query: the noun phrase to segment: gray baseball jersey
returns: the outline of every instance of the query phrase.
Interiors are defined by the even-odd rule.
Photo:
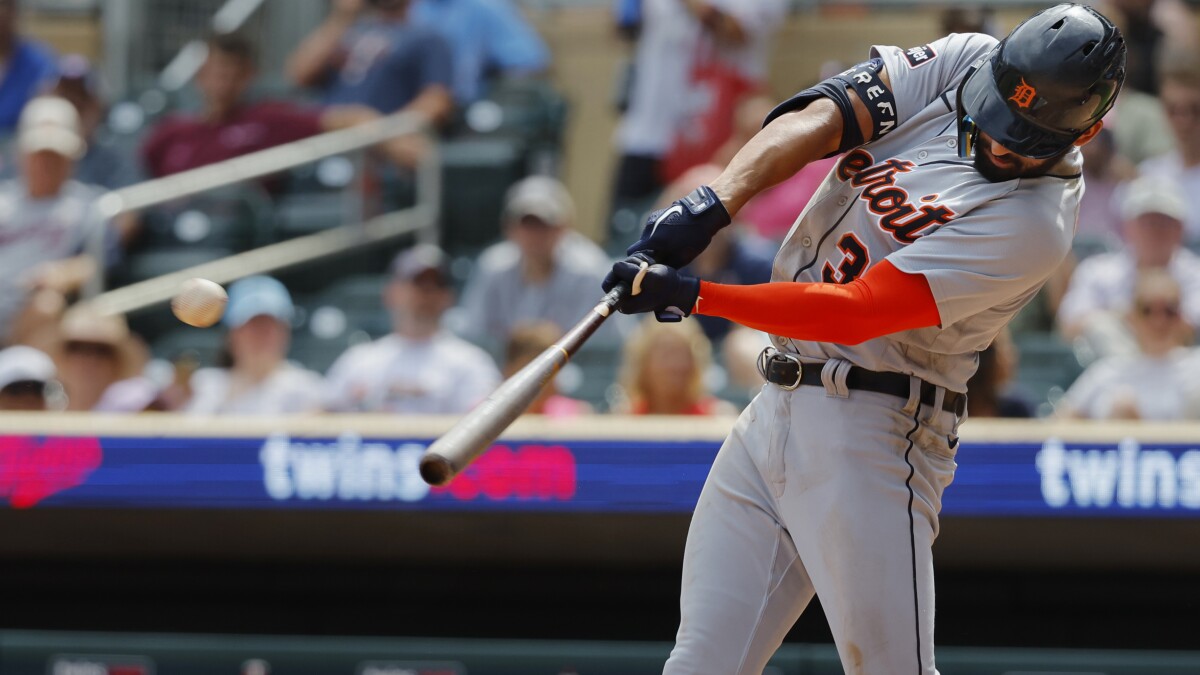
[[[887,46],[874,46],[872,56],[883,59],[895,98],[897,125],[890,133],[846,154],[831,172],[789,232],[774,263],[773,281],[850,281],[886,257],[900,271],[925,274],[937,303],[943,325],[889,335],[852,346],[771,338],[779,349],[818,359],[840,358],[870,370],[903,372],[962,393],[977,364],[977,355],[1042,285],[1069,252],[1083,189],[1081,153],[1073,148],[1047,176],[991,183],[972,166],[971,160],[957,157],[955,90],[972,64],[997,44],[993,37],[977,34],[953,34],[932,44],[909,50]]]

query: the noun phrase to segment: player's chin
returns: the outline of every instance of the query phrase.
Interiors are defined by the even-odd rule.
[[[1020,159],[1010,156],[1002,160],[994,156],[981,145],[976,150],[974,158],[974,166],[978,172],[991,182],[1002,182],[1022,178],[1030,178],[1045,175],[1061,157],[1054,157],[1042,160]]]

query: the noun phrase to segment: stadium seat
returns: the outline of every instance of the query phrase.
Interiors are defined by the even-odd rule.
[[[598,412],[607,411],[610,406],[610,391],[616,382],[621,356],[619,348],[593,345],[587,345],[571,359],[571,364],[578,369],[578,381],[575,387],[569,390],[563,389],[562,394],[586,401]]]
[[[344,196],[333,192],[315,192],[311,193],[291,194],[281,196],[277,201],[275,211],[274,239],[277,241],[310,234],[344,224],[346,208]]]
[[[1016,377],[1017,384],[1034,396],[1039,415],[1045,415],[1052,411],[1053,405],[1071,385],[1084,369],[1074,348],[1055,333],[1031,333],[1014,334],[1020,360]]]
[[[505,193],[510,186],[525,175],[524,167],[525,147],[520,140],[501,138],[465,138],[446,142],[441,148],[443,167],[443,183],[441,245],[453,254],[468,250],[477,250],[497,240],[500,235],[500,217]]]
[[[218,366],[225,342],[225,331],[216,329],[204,329],[181,327],[163,334],[150,342],[152,356],[172,361],[188,353],[194,356],[202,367]]]
[[[152,251],[201,246],[211,248],[224,248],[234,251],[246,250],[266,243],[269,237],[271,222],[271,202],[257,185],[240,185],[221,189],[149,208],[144,213],[138,238],[134,245],[135,250]]]
[[[114,275],[119,286],[145,280],[186,269],[190,267],[232,255],[235,251],[229,248],[217,247],[194,246],[189,248],[163,249],[130,254],[122,264]]]

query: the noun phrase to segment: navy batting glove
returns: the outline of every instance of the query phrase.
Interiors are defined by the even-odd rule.
[[[609,276],[616,283],[624,283],[637,292],[628,294],[617,308],[624,314],[634,314],[654,311],[659,321],[676,321],[691,314],[699,295],[700,279],[683,275],[673,268],[662,264],[651,264],[643,255],[634,255],[615,263]]]
[[[677,269],[688,265],[708,246],[716,232],[731,223],[731,217],[712,189],[707,186],[701,186],[690,194],[672,203],[669,207],[652,212],[649,216],[640,239],[627,249],[627,254],[648,253],[658,262]]]

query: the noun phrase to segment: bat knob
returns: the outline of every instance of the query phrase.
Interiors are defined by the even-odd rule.
[[[437,454],[427,454],[420,460],[419,471],[422,478],[430,486],[440,486],[448,483],[454,474],[454,468],[449,460]]]

